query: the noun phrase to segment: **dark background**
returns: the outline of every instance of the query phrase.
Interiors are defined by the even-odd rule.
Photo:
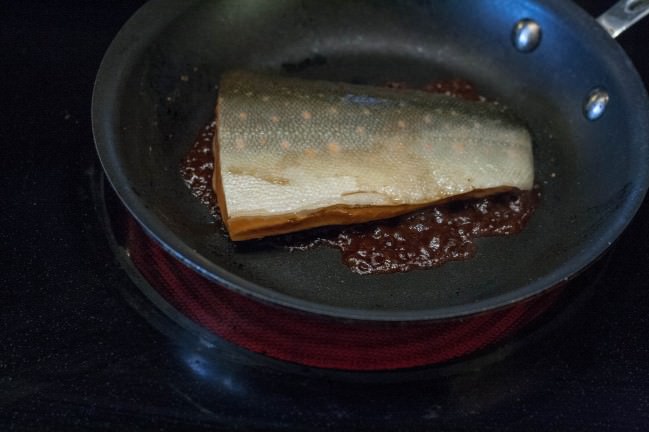
[[[287,372],[274,363],[258,367],[263,361],[223,346],[204,351],[133,293],[132,283],[115,262],[97,220],[90,184],[97,174],[90,120],[91,87],[102,56],[118,29],[144,1],[25,1],[4,1],[0,7],[1,116],[0,177],[0,430],[70,430],[86,428],[164,430],[186,427],[308,430],[332,428],[433,429],[548,430],[580,429],[647,430],[649,426],[649,208],[646,202],[631,226],[584,283],[591,285],[589,296],[575,299],[576,309],[527,344],[510,344],[477,359],[432,371],[384,377],[324,375],[308,371]],[[649,21],[644,21],[619,39],[645,80],[649,83]],[[577,1],[595,16],[606,9],[611,1]]]

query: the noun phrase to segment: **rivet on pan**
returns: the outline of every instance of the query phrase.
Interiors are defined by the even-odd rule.
[[[526,53],[534,51],[540,44],[542,37],[542,31],[540,26],[536,21],[529,19],[522,19],[515,24],[512,33],[512,41],[515,48],[520,51]]]
[[[592,121],[599,119],[604,113],[606,109],[608,103],[610,99],[609,95],[607,91],[601,88],[596,88],[590,92],[586,99],[584,103],[584,114],[586,118]]]

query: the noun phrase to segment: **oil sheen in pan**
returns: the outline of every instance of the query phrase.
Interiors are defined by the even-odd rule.
[[[356,273],[363,274],[392,273],[440,266],[449,261],[468,259],[476,253],[476,246],[473,240],[478,237],[511,235],[521,232],[534,211],[541,193],[536,188],[532,191],[514,191],[480,199],[471,199],[431,206],[401,217],[351,226],[323,228],[258,240],[237,242],[237,247],[243,250],[250,248],[274,248],[278,247],[304,251],[324,245],[337,248],[341,251],[343,263]],[[212,143],[216,124],[213,120],[201,129],[193,146],[181,163],[181,175],[193,194],[208,207],[222,232],[226,235],[212,187],[213,162]],[[482,100],[471,83],[461,80],[434,81],[422,87],[424,91],[444,93],[471,100]],[[396,88],[407,88],[406,83],[390,82],[385,85]]]

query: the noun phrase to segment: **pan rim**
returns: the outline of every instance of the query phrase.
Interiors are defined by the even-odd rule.
[[[569,281],[604,253],[622,233],[631,221],[643,202],[649,180],[647,169],[638,180],[640,186],[633,189],[618,212],[619,216],[589,248],[593,252],[586,255],[576,255],[540,278],[520,288],[471,303],[423,310],[380,310],[328,305],[291,296],[249,281],[224,269],[189,247],[181,237],[166,229],[164,222],[143,204],[135,191],[130,188],[128,179],[114,154],[106,150],[115,137],[107,120],[116,117],[116,97],[120,81],[114,79],[116,73],[123,72],[125,66],[116,59],[134,56],[139,48],[133,40],[133,33],[130,29],[155,22],[161,27],[200,1],[154,0],[141,7],[121,29],[109,47],[102,61],[95,82],[92,99],[92,126],[96,149],[107,179],[129,212],[152,238],[177,259],[190,268],[210,280],[240,294],[252,297],[260,301],[307,313],[345,320],[390,322],[415,321],[431,321],[465,317],[497,310],[544,293],[558,284]],[[557,10],[566,10],[572,16],[591,21],[593,26],[598,26],[593,18],[572,3],[559,0],[550,0],[547,6]],[[626,61],[624,66],[631,72],[630,81],[641,82],[640,77],[621,47],[600,27],[602,43],[606,38],[609,44],[618,50]],[[643,101],[645,112],[649,111],[646,90],[640,97]]]

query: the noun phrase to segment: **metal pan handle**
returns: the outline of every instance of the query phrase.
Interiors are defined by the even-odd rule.
[[[616,3],[607,11],[597,18],[598,23],[603,26],[606,31],[614,38],[618,36],[644,17],[649,14],[649,0],[621,0]]]

